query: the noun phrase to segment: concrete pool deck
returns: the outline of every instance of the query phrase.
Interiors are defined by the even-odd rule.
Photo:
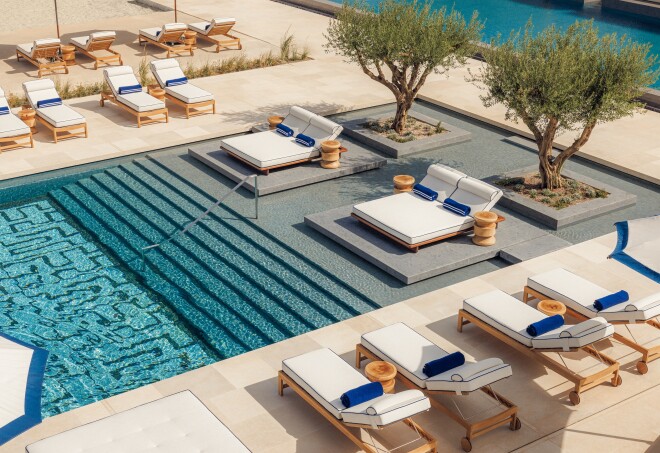
[[[211,3],[197,0],[183,0],[178,3],[182,17],[214,17],[220,15],[231,15],[238,18],[237,30],[254,41],[247,41],[244,50],[250,54],[255,48],[277,48],[280,39],[287,30],[294,35],[300,45],[308,45],[314,60],[275,67],[198,79],[194,83],[214,93],[218,102],[218,116],[205,115],[186,120],[181,118],[181,110],[173,106],[171,124],[150,125],[137,129],[133,119],[114,107],[100,108],[97,96],[65,101],[88,118],[90,137],[53,144],[42,126],[35,137],[36,148],[17,149],[0,154],[0,180],[122,156],[246,131],[269,115],[284,111],[292,104],[299,104],[321,114],[328,114],[380,105],[393,102],[393,97],[387,89],[366,77],[358,67],[344,63],[341,58],[325,53],[322,47],[324,41],[323,34],[329,19],[325,16],[267,0],[247,0],[243,2],[219,1]],[[598,126],[581,154],[585,158],[660,185],[660,148],[657,137],[660,113],[648,112]],[[465,81],[469,69],[476,70],[482,63],[472,60],[467,67],[451,71],[447,76],[432,75],[422,91],[422,98],[437,104],[523,135],[528,135],[522,125],[505,121],[503,107],[484,108],[479,99],[480,89]],[[0,35],[1,53],[5,58],[0,64],[0,69],[7,77],[4,88],[32,79],[30,66],[22,63],[18,66],[12,55],[14,44],[29,37],[52,35],[52,30],[41,28]],[[158,12],[136,18],[109,19],[81,25],[83,29],[117,28],[125,34],[125,40],[135,39],[136,28],[171,20],[172,12]],[[100,81],[101,72],[76,67],[86,80]],[[557,141],[557,147],[565,146],[573,135],[564,133]],[[142,49],[132,49],[136,60],[127,62],[135,66],[142,54]],[[162,56],[150,47],[146,53],[151,56]],[[208,53],[210,59],[218,58],[216,53]],[[232,55],[225,51],[219,58]],[[65,80],[75,80],[75,74]]]
[[[462,335],[456,331],[456,313],[463,299],[497,288],[520,297],[527,276],[560,266],[576,272],[609,289],[629,288],[633,298],[657,291],[657,284],[615,261],[605,259],[617,239],[613,233],[493,272],[296,337],[92,404],[51,418],[0,448],[1,453],[23,453],[26,445],[37,440],[188,388],[254,452],[356,452],[356,448],[330,424],[291,391],[286,391],[283,399],[276,394],[276,376],[282,359],[321,347],[330,347],[352,364],[354,347],[363,333],[401,320],[449,350],[461,349],[474,358],[499,357],[512,365],[514,373],[512,377],[495,385],[495,389],[519,405],[523,428],[514,433],[503,427],[473,441],[475,452],[533,451],[556,452],[611,451],[644,452],[656,441],[660,400],[659,365],[651,362],[647,375],[639,375],[634,368],[640,355],[618,343],[607,340],[601,343],[599,349],[620,361],[623,379],[622,386],[601,385],[585,393],[579,406],[571,406],[566,395],[573,386],[563,378],[472,326],[466,326]],[[440,451],[460,452],[459,441],[464,434],[462,429],[439,412],[433,410],[415,418],[437,438]],[[642,326],[633,326],[633,333],[639,341],[649,344],[660,344],[656,333]],[[567,364],[577,370],[591,368],[597,363],[591,358],[566,355]],[[475,401],[458,399],[461,408],[473,411],[483,403],[477,395]]]

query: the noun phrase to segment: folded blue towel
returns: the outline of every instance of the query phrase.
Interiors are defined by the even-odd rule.
[[[293,129],[282,123],[281,123],[276,126],[276,132],[277,132],[286,137],[291,137],[295,134],[294,133]]]
[[[159,30],[157,31],[155,36],[157,37],[161,34],[161,30]]]
[[[209,25],[208,23],[205,27],[205,30],[209,30],[209,29],[211,26],[210,22]]]
[[[188,81],[187,77],[183,77],[169,80],[166,81],[166,87],[181,85],[186,84]]]
[[[438,196],[437,192],[429,188],[418,183],[413,186],[413,192],[417,195],[430,201],[435,201]]]
[[[6,115],[10,113],[10,111],[9,107],[5,106],[1,107],[0,108],[0,115]]]
[[[594,304],[594,308],[599,311],[606,309],[629,300],[629,294],[625,290],[621,290],[617,292],[600,298],[595,300]]]
[[[460,352],[454,352],[443,357],[429,362],[425,364],[422,371],[429,378],[440,374],[462,365],[465,363],[465,356]]]
[[[340,399],[343,405],[347,408],[349,408],[373,399],[382,396],[384,392],[381,382],[372,382],[348,391],[341,395]]]
[[[560,327],[564,324],[564,318],[560,315],[553,315],[542,320],[531,324],[527,327],[526,331],[530,336],[535,337],[556,329]]]
[[[43,108],[61,105],[62,104],[62,100],[58,96],[58,98],[47,99],[41,100],[37,102],[37,108]]]
[[[468,216],[471,210],[470,206],[461,203],[454,200],[450,198],[446,198],[443,203],[443,208],[444,208],[462,216]]]
[[[296,137],[296,142],[308,147],[313,147],[315,144],[315,140],[311,137],[307,136],[303,134],[298,134]]]
[[[119,87],[118,93],[121,95],[123,94],[127,94],[132,93],[141,92],[143,87],[138,84],[136,85]]]

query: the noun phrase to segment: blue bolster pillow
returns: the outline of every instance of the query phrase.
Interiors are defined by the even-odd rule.
[[[303,134],[298,134],[296,137],[296,142],[308,147],[313,147],[315,144],[315,140],[311,137],[307,136]]]
[[[533,337],[537,337],[538,336],[556,329],[560,327],[564,324],[564,318],[560,315],[553,315],[542,320],[529,325],[526,330],[529,335]]]
[[[47,99],[41,100],[37,102],[37,108],[42,108],[61,105],[62,104],[62,100],[58,96],[58,98]]]
[[[9,107],[5,106],[1,107],[0,108],[0,115],[6,115],[10,113]]]
[[[413,186],[413,192],[423,198],[429,201],[435,201],[438,196],[437,192],[429,188],[418,183]]]
[[[188,81],[187,77],[183,77],[169,80],[166,81],[166,87],[181,85],[186,84]]]
[[[347,408],[349,408],[382,396],[384,392],[381,382],[372,382],[348,391],[341,395],[340,399],[343,405]]]
[[[277,132],[286,137],[291,137],[295,134],[294,133],[293,129],[282,123],[281,123],[276,126],[276,132]]]
[[[470,214],[471,210],[470,206],[461,203],[454,200],[450,198],[446,198],[443,203],[443,208],[444,208],[455,213],[463,216],[467,216]]]
[[[155,36],[157,36],[158,37],[161,33],[162,30],[159,30],[157,31]]]
[[[211,26],[210,22],[209,25],[208,23],[205,27],[205,30],[209,30],[209,29]]]
[[[136,85],[119,87],[118,93],[121,95],[122,94],[127,94],[132,93],[141,92],[143,87],[138,84]]]
[[[465,356],[460,352],[454,352],[443,357],[429,362],[425,364],[422,371],[428,377],[432,377],[438,375],[462,365],[465,363]]]
[[[622,290],[617,292],[600,298],[595,300],[594,304],[594,308],[599,311],[606,309],[629,300],[629,294],[624,290]]]

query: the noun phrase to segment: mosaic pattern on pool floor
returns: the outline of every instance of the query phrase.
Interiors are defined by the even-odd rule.
[[[174,313],[155,296],[128,279],[126,274],[96,245],[84,236],[46,199],[0,210],[0,331],[50,351],[43,394],[43,416],[50,416],[214,362],[216,358],[179,321]]]

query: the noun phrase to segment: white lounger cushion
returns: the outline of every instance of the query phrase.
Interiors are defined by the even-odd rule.
[[[509,295],[500,290],[495,290],[485,294],[464,300],[463,309],[511,338],[530,348],[539,349],[560,349],[567,350],[586,346],[613,335],[614,331],[614,326],[608,323],[602,318],[597,318],[575,325],[566,325],[542,335],[533,338],[526,332],[526,328],[531,324],[547,317],[545,314]]]
[[[596,299],[609,295],[614,292],[599,286],[582,277],[562,268],[558,268],[528,278],[527,285],[531,288],[555,300],[562,302],[568,307],[585,316],[591,318],[598,316],[602,317],[611,322],[628,322],[645,321],[660,315],[660,291],[637,301],[630,301],[619,304],[598,312],[593,305]]]
[[[232,24],[236,22],[236,18],[215,18],[210,22],[199,22],[188,24],[189,28],[199,33],[206,35],[212,30],[214,26]]]
[[[188,390],[160,399],[53,436],[26,446],[27,453],[143,453],[147,452],[162,453],[203,452],[249,453],[249,451],[231,431],[223,424]]]
[[[94,41],[91,40],[95,39],[112,37],[115,38],[117,33],[113,31],[102,31],[100,32],[94,32],[87,36],[82,36],[74,37],[70,38],[71,43],[83,49],[87,50],[88,46]]]
[[[139,34],[149,38],[155,41],[159,41],[162,36],[164,32],[176,30],[181,30],[182,34],[187,28],[186,24],[180,23],[169,23],[164,25],[161,27],[152,27],[139,30]]]
[[[368,379],[328,348],[323,348],[284,360],[282,364],[282,370],[337,419],[342,419],[347,423],[354,423],[375,426],[384,426],[410,417],[430,408],[430,401],[419,391],[411,390],[395,394],[385,394],[375,399],[350,408],[345,408],[341,402],[340,397],[344,392],[369,383]]]
[[[185,75],[176,59],[171,58],[163,60],[155,60],[151,62],[151,70],[160,86],[170,95],[186,103],[190,104],[215,99],[212,94],[194,85],[187,83],[170,87],[166,86],[168,80],[178,79],[186,76]]]
[[[33,56],[32,52],[36,47],[53,45],[54,44],[59,44],[61,43],[60,39],[56,38],[46,38],[42,39],[38,39],[31,43],[27,43],[19,44],[16,47],[20,52],[26,55],[31,57]]]
[[[26,135],[30,133],[30,128],[19,118],[10,111],[8,114],[0,115],[0,138],[14,137],[21,135]],[[8,103],[5,96],[4,92],[0,87],[0,107],[9,107]]]
[[[120,87],[132,86],[140,84],[133,72],[133,69],[129,66],[116,66],[103,69],[105,79],[117,100],[138,112],[146,112],[155,110],[165,108],[165,103],[150,95],[144,92],[131,93],[120,95],[119,90]]]
[[[315,114],[297,106],[291,106],[289,112],[284,118],[282,123],[294,130],[294,136],[306,130]]]
[[[23,83],[23,88],[29,103],[36,111],[39,116],[55,127],[63,127],[82,124],[86,124],[86,119],[80,114],[71,108],[63,104],[56,106],[41,108],[36,107],[39,101],[50,99],[59,98],[59,95],[55,89],[55,85],[53,81],[49,79],[42,79]]]
[[[459,392],[471,392],[513,375],[510,365],[504,364],[502,360],[495,358],[487,359],[477,362],[467,362],[461,366],[436,376],[429,378],[422,371],[425,364],[450,354],[402,322],[388,326],[362,335],[361,344],[379,357],[394,364],[399,372],[419,387],[437,391]]]

